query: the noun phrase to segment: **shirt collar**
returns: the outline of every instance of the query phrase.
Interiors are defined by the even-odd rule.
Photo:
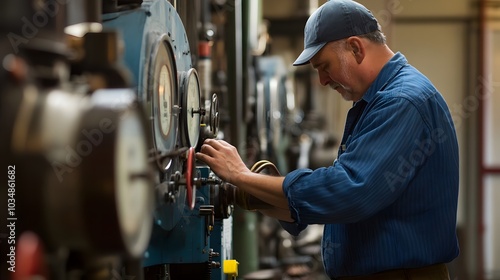
[[[383,67],[375,80],[364,95],[362,99],[369,103],[375,96],[378,91],[383,90],[389,81],[398,73],[400,69],[408,63],[404,55],[399,52],[397,52]]]

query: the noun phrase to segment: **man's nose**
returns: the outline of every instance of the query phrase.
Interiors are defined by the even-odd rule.
[[[326,72],[320,71],[319,74],[319,80],[321,85],[325,86],[330,85],[328,84],[332,81],[329,76]]]

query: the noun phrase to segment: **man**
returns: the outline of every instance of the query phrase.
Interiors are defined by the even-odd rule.
[[[332,166],[311,170],[296,170],[283,177],[275,177],[252,173],[241,160],[236,149],[225,141],[206,140],[197,158],[207,163],[219,177],[275,207],[261,212],[280,220],[283,227],[293,234],[297,234],[309,224],[325,224],[322,251],[325,270],[331,279],[450,279],[445,264],[457,257],[459,250],[455,231],[458,191],[458,144],[450,113],[442,96],[426,77],[410,65],[401,53],[394,54],[385,43],[385,38],[371,12],[358,3],[348,0],[331,0],[322,5],[308,20],[305,27],[305,48],[293,65],[311,64],[318,72],[321,84],[335,89],[347,100],[355,102],[348,114],[344,134],[337,158]]]

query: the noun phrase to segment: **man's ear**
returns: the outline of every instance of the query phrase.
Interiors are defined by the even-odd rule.
[[[349,47],[351,52],[354,56],[358,64],[359,64],[363,61],[366,54],[365,51],[365,47],[362,40],[358,37],[354,36],[347,39],[347,43]]]

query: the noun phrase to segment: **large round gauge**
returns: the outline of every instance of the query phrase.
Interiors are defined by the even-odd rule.
[[[84,177],[82,187],[86,189],[82,194],[84,200],[92,200],[98,212],[86,210],[86,223],[91,219],[96,227],[107,226],[108,233],[116,232],[115,237],[118,241],[116,248],[124,248],[128,255],[139,258],[147,247],[152,229],[153,199],[154,195],[148,160],[149,143],[145,128],[145,120],[135,101],[135,94],[132,90],[118,89],[116,90],[98,90],[93,93],[91,99],[91,108],[82,115],[82,131],[89,131],[95,134],[94,138],[95,146],[92,151],[82,162],[83,175]],[[96,245],[105,242],[112,244],[108,239],[95,239]],[[99,215],[103,216],[107,213],[108,219],[100,219],[95,216]],[[101,144],[97,140],[98,135],[102,135]],[[95,169],[99,165],[99,172]],[[115,217],[111,219],[113,212]]]
[[[144,136],[143,126],[137,112],[131,111],[122,115],[118,122],[117,132],[115,160],[116,164],[115,169],[116,183],[116,194],[118,218],[124,240],[131,254],[135,256],[139,256],[147,246],[149,239],[151,220],[148,220],[152,213],[153,198],[150,183],[147,179],[148,173],[148,157],[147,153],[148,149]]]
[[[183,86],[181,90],[182,97],[181,135],[182,141],[184,146],[193,147],[197,145],[200,133],[200,116],[201,112],[200,105],[200,91],[199,80],[197,72],[194,68],[191,68],[184,77]]]
[[[21,127],[18,132],[14,131],[15,142],[18,143],[16,156],[17,168],[26,169],[34,165],[38,166],[29,177],[17,178],[18,194],[23,202],[20,207],[24,212],[20,214],[34,232],[40,233],[47,243],[82,252],[103,252],[107,254],[118,253],[135,258],[141,257],[149,243],[153,222],[154,187],[150,172],[148,156],[151,141],[146,132],[146,116],[136,102],[135,90],[127,89],[100,89],[89,95],[82,92],[65,92],[61,90],[53,90],[49,92],[39,92],[34,88],[27,88],[23,93],[23,101],[20,112],[15,122],[15,127]],[[34,185],[39,186],[35,192],[29,187]]]
[[[172,81],[172,74],[171,70],[165,65],[161,65],[159,76],[159,82],[157,87],[158,105],[158,115],[161,133],[164,138],[168,137],[171,128],[172,116],[172,93],[174,89]]]
[[[149,95],[148,100],[151,100],[151,119],[153,122],[154,147],[158,153],[168,153],[175,149],[177,134],[177,113],[175,109],[177,102],[177,72],[171,44],[166,34],[160,38],[152,48],[148,77],[149,81],[147,87],[147,91]],[[161,168],[164,169],[167,165],[165,162]]]
[[[135,101],[135,94],[132,90],[118,89],[116,90],[99,90],[92,93],[90,109],[84,112],[82,116],[82,131],[89,131],[89,135],[94,134],[92,152],[82,162],[83,178],[81,187],[85,189],[82,193],[83,200],[93,201],[95,212],[91,210],[85,210],[86,222],[92,221],[93,225],[101,228],[106,226],[108,233],[115,232],[114,236],[117,240],[116,248],[124,248],[127,254],[134,257],[140,257],[148,245],[152,228],[154,193],[151,178],[148,159],[149,143],[145,128],[145,120]],[[96,245],[106,242],[113,244],[110,240],[99,238],[94,241]],[[96,216],[104,216],[107,212],[108,219],[101,219]],[[81,137],[77,139],[81,142],[86,138]],[[101,134],[102,141],[97,141]]]

